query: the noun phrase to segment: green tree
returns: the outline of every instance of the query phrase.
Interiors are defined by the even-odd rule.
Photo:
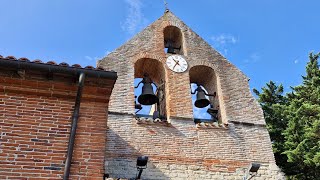
[[[287,175],[288,179],[320,179],[320,73],[318,59],[320,54],[312,54],[308,55],[310,60],[306,67],[306,76],[302,76],[304,82],[300,85],[292,88],[292,92],[283,95],[283,87],[280,83],[279,87],[275,83],[271,81],[263,88],[261,94],[258,90],[254,89],[254,93],[257,94],[258,98],[263,110],[267,125],[273,145],[273,149],[277,163]]]
[[[296,169],[294,173],[289,176],[290,179],[320,179],[320,71],[318,63],[319,54],[313,54],[311,53],[309,57],[310,60],[306,67],[306,76],[303,77],[303,83],[300,85],[293,88],[293,92],[287,95],[289,103],[285,111],[286,118],[288,119],[288,124],[286,129],[283,134],[285,137],[285,150],[284,154],[286,154],[288,158],[288,162],[294,164]]]
[[[272,143],[273,150],[277,165],[286,173],[292,169],[290,163],[287,163],[287,156],[283,152],[285,151],[284,146],[285,139],[283,133],[287,126],[287,120],[284,114],[283,109],[285,109],[287,104],[287,98],[283,94],[283,84],[277,85],[272,81],[268,82],[265,87],[263,87],[261,93],[257,89],[253,89],[253,92],[258,96],[258,100],[263,110],[265,119]]]

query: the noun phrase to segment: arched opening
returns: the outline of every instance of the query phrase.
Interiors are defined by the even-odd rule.
[[[174,54],[178,54],[183,55],[183,39],[182,34],[180,29],[174,26],[167,26],[169,27],[164,28],[164,47],[165,53]]]
[[[191,92],[195,94],[192,95],[193,107],[193,114],[196,121],[221,121],[220,118],[218,95],[216,94],[217,90],[217,79],[215,73],[213,69],[209,67],[201,65],[192,67],[189,71],[190,83],[191,88]]]
[[[134,78],[135,76],[134,85],[134,92],[136,98],[135,101],[136,115],[139,116],[151,117],[155,118],[166,119],[166,114],[165,91],[165,73],[163,65],[158,60],[143,58],[145,59],[140,59],[135,63],[134,70]],[[151,94],[154,94],[157,98],[158,101],[156,103],[148,105],[144,105],[138,100],[142,101],[140,96],[144,94],[143,93],[142,89],[145,84],[142,80],[147,78],[151,82],[152,90]],[[150,98],[150,96],[146,96],[146,98]]]

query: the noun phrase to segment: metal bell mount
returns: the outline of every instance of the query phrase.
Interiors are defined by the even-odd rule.
[[[137,113],[142,110],[142,108],[141,104],[137,104],[136,101],[135,99],[135,108],[135,109],[139,109],[134,113],[138,114]],[[136,100],[137,96],[135,96],[135,98]]]
[[[207,113],[211,115],[213,122],[218,122],[218,110],[213,108],[213,106],[214,105],[210,104],[210,108],[207,109]]]

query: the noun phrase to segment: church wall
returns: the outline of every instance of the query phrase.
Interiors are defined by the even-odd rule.
[[[212,48],[201,38],[170,12],[169,12],[149,26],[126,43],[98,62],[98,66],[102,67],[108,70],[112,69],[118,72],[118,79],[115,85],[115,90],[111,96],[109,108],[106,149],[105,172],[113,178],[133,178],[136,174],[136,160],[138,156],[145,155],[149,157],[148,167],[143,174],[143,179],[220,179],[238,179],[244,175],[244,171],[251,162],[257,162],[262,164],[260,176],[255,179],[283,179],[283,176],[275,164],[271,143],[261,108],[250,92],[248,78],[238,69]],[[165,68],[167,117],[170,124],[160,123],[137,123],[134,116],[134,63],[141,59],[154,59],[164,64]],[[191,67],[202,65],[213,69],[216,79],[211,82],[216,82],[217,96],[215,102],[219,102],[219,109],[224,126],[212,127],[197,127],[193,121],[193,116],[189,71]],[[183,35],[184,49],[184,57],[190,66],[184,73],[174,73],[165,66],[166,58],[171,54],[165,54],[163,48],[163,29],[168,26],[175,26],[181,29]]]
[[[196,127],[193,122],[185,119],[171,119],[171,123],[138,122],[132,115],[120,114],[109,114],[107,136],[105,163],[105,172],[112,178],[134,178],[137,172],[136,167],[136,160],[138,156],[149,156],[148,168],[143,171],[142,178],[145,179],[214,179],[221,177],[228,179],[241,178],[245,173],[245,171],[251,162],[257,162],[262,164],[261,171],[259,169],[260,179],[281,179],[281,174],[274,162],[273,154],[265,150],[270,148],[269,140],[265,140],[268,133],[264,127],[230,123],[227,128],[219,127]]]
[[[149,58],[158,60],[164,64],[169,55],[164,53],[163,47],[163,29],[168,26],[175,26],[181,29],[183,36],[185,58],[189,64],[189,69],[194,66],[199,65],[204,65],[210,67],[215,71],[218,81],[219,88],[217,93],[221,109],[221,115],[224,122],[233,121],[237,121],[261,124],[265,124],[262,110],[259,105],[250,92],[248,81],[249,79],[238,69],[217,52],[210,47],[205,41],[182,22],[171,14],[169,14],[156,21],[134,37],[125,44],[112,52],[97,64],[107,70],[115,70],[119,75],[119,79],[115,85],[115,89],[123,93],[112,93],[110,103],[110,111],[134,113],[133,108],[127,108],[122,106],[123,102],[129,106],[134,107],[132,99],[134,96],[132,88],[133,84],[134,62],[143,58]],[[188,72],[180,73],[175,73],[169,70],[166,73],[168,92],[167,96],[170,97],[169,104],[168,114],[175,117],[183,117],[190,118],[193,116],[190,91]]]
[[[71,78],[59,76],[53,76],[53,80],[48,80],[46,76],[38,74],[31,74],[27,73],[22,78],[12,71],[7,71],[1,68],[0,73],[0,179],[62,179],[64,168],[71,125],[71,121],[77,88],[76,82]],[[80,115],[75,142],[70,179],[76,179],[81,178],[102,179],[104,172],[104,164],[107,110],[109,94],[111,93],[111,88],[107,86],[101,87],[95,86],[94,79],[88,79],[83,90],[83,97],[80,110]],[[108,83],[101,80],[101,84]]]

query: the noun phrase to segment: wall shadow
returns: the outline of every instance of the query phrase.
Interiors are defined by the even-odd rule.
[[[238,130],[232,125],[228,128],[210,127],[203,127],[197,128],[193,121],[172,119],[172,125],[168,124],[146,123],[138,124],[132,115],[109,114],[108,119],[107,138],[105,160],[105,172],[109,174],[111,178],[123,178],[128,179],[136,177],[136,161],[138,156],[149,156],[148,168],[142,173],[142,179],[211,179],[220,173],[224,173],[228,176],[232,176],[238,173],[236,170],[240,168],[246,167],[251,160],[245,145],[249,143],[243,136],[242,129]]]
[[[127,136],[130,139],[123,139],[118,133],[120,132],[108,128],[107,133],[107,138],[105,160],[105,173],[109,175],[110,178],[135,179],[138,173],[136,166],[137,162],[137,158],[140,156],[148,156],[149,158],[148,162],[147,167],[143,172],[140,179],[147,179],[164,180],[171,179],[163,172],[157,168],[160,165],[158,161],[153,158],[154,153],[146,151],[141,151],[141,149],[144,144],[139,144],[139,140],[133,140],[134,134],[132,138]],[[156,131],[156,129],[151,129],[148,131]],[[135,143],[135,146],[131,145]]]

